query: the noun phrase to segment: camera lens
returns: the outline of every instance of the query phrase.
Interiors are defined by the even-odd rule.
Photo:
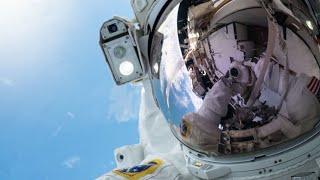
[[[109,33],[113,33],[119,30],[118,29],[118,28],[116,24],[112,24],[108,26],[108,29]]]
[[[231,68],[230,72],[231,76],[235,78],[238,77],[239,73],[238,69],[236,68]]]

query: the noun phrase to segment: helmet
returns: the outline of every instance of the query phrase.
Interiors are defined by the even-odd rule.
[[[201,141],[201,132],[210,133],[202,137],[215,142],[215,149],[206,152],[207,154],[222,155],[255,151],[283,143],[291,139],[275,125],[269,125],[273,121],[279,123],[282,119],[294,126],[307,120],[302,118],[298,121],[295,113],[291,113],[291,109],[285,110],[280,109],[295,104],[294,99],[300,99],[291,95],[298,92],[294,91],[300,82],[307,88],[313,83],[317,84],[320,74],[318,63],[320,59],[318,46],[313,36],[319,33],[317,28],[308,25],[316,23],[303,12],[296,12],[294,8],[290,13],[272,6],[288,9],[277,4],[273,5],[263,1],[252,1],[244,3],[240,1],[219,1],[215,3],[211,1],[183,1],[178,4],[168,4],[170,12],[164,12],[154,27],[153,38],[150,43],[150,75],[156,100],[176,136],[182,143],[195,150],[202,151],[203,146],[193,141]],[[216,83],[224,86],[228,83],[219,83],[219,79],[230,79],[234,82],[245,83],[245,90],[237,93],[229,93],[232,98],[224,97],[223,102],[213,103],[206,99]],[[195,139],[188,140],[187,135],[196,135]],[[318,121],[317,117],[310,127],[315,125]],[[318,86],[310,91],[316,93]],[[299,135],[309,130],[300,130]],[[230,91],[238,88],[229,86]],[[213,113],[205,113],[205,108]],[[210,98],[214,101],[220,101],[220,99]],[[220,89],[229,89],[220,85]],[[220,107],[207,107],[211,105]],[[318,106],[316,101],[313,106]],[[301,80],[302,76],[306,79]],[[258,94],[254,94],[257,90]]]
[[[320,78],[319,19],[314,12],[320,11],[313,1],[261,0],[188,0],[156,1],[132,0],[132,5],[140,27],[140,36],[137,41],[140,60],[140,65],[151,82],[154,98],[175,136],[181,143],[190,172],[195,176],[205,179],[216,177],[244,177],[243,172],[247,172],[246,176],[255,177],[276,176],[280,169],[292,171],[297,167],[295,162],[307,162],[310,157],[319,157],[319,135],[320,127],[317,126],[320,119]]]

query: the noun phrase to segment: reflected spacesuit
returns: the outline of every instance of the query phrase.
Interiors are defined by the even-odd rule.
[[[185,180],[200,179],[318,179],[320,175],[320,128],[318,124],[320,117],[319,91],[320,87],[320,47],[318,43],[320,32],[318,16],[314,12],[320,11],[315,0],[296,1],[278,0],[262,0],[181,0],[163,1],[131,0],[136,19],[132,22],[119,17],[115,17],[105,22],[100,30],[100,44],[115,81],[119,85],[131,82],[143,82],[139,118],[139,127],[140,143],[119,148],[114,151],[117,169],[102,175],[98,180],[179,179]]]
[[[188,113],[182,118],[182,122],[180,126],[180,133],[183,139],[189,143],[195,145],[199,146],[201,149],[206,150],[217,151],[220,138],[221,134],[221,129],[219,129],[220,122],[221,118],[227,116],[228,105],[231,101],[231,97],[237,94],[242,93],[247,90],[247,86],[252,85],[252,79],[248,77],[250,72],[249,68],[242,65],[235,60],[231,65],[230,69],[225,77],[221,78],[217,83],[216,82],[206,95],[203,103],[199,110],[195,113]]]
[[[264,79],[262,95],[260,96],[265,96],[265,91],[272,92],[274,96],[279,96],[276,103],[268,101],[269,99],[260,98],[265,103],[275,106],[280,106],[280,113],[266,126],[256,128],[257,136],[263,138],[277,131],[281,131],[287,138],[293,138],[312,129],[317,122],[320,115],[320,110],[319,95],[319,81],[316,77],[311,78],[304,74],[297,77],[290,75],[288,84],[282,81],[286,80],[285,73],[283,68],[279,68],[279,64],[275,63],[269,63],[267,73]],[[235,94],[244,94],[248,86],[254,85],[250,82],[249,73],[255,72],[253,76],[258,77],[262,59],[256,64],[251,62],[247,63],[251,68],[241,65],[237,62],[231,64],[231,67],[227,75],[228,78],[224,77],[213,86],[206,95],[203,103],[199,110],[195,113],[189,113],[184,116],[180,128],[180,133],[183,139],[189,143],[195,145],[204,150],[209,149],[218,154],[218,145],[220,141],[221,133],[219,126],[221,122],[221,118],[227,116],[228,105]],[[284,100],[285,104],[279,102],[281,94],[285,94]],[[232,70],[236,69],[237,78],[232,78]],[[288,86],[286,92],[284,86]],[[260,102],[257,100],[257,104]]]

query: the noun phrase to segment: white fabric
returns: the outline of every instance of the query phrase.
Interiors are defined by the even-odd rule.
[[[139,179],[140,180],[152,179],[161,180],[196,180],[196,178],[190,174],[186,166],[185,158],[178,141],[174,136],[169,128],[167,122],[160,111],[155,104],[150,83],[147,79],[144,83],[144,87],[141,93],[141,101],[139,117],[139,127],[140,143],[139,145],[127,146],[115,150],[116,160],[117,160],[117,152],[125,153],[125,155],[123,163],[117,163],[118,168],[130,168],[133,166],[145,163],[155,159],[161,159],[164,163],[151,174],[149,174]],[[110,172],[98,178],[98,180],[128,180],[112,172]],[[143,154],[143,160],[137,164],[131,165],[135,162],[137,162],[140,158],[135,157],[135,155],[141,156],[139,155]],[[132,161],[126,161],[125,158],[132,158]]]
[[[223,81],[218,81],[209,91],[206,95],[203,103],[198,112],[190,113],[186,114],[183,118],[183,123],[187,123],[187,129],[186,136],[181,135],[181,138],[185,140],[189,144],[197,148],[208,151],[214,152],[218,153],[218,145],[221,133],[221,130],[219,129],[219,125],[222,117],[226,116],[228,108],[228,104],[231,99],[231,94],[230,88],[225,85]]]
[[[205,97],[203,103],[198,112],[198,114],[202,116],[206,119],[208,119],[217,126],[219,126],[220,122],[220,118],[226,116],[227,112],[227,108],[229,103],[231,99],[231,94],[232,94],[230,90],[222,81],[218,81],[208,92]],[[219,117],[215,118],[211,118],[214,117],[218,115]]]
[[[319,101],[316,97],[307,87],[307,86],[311,79],[312,78],[303,73],[297,77],[294,75],[290,74],[289,77],[287,92],[284,92],[283,82],[285,78],[283,78],[284,74],[285,74],[283,68],[279,67],[279,63],[271,62],[269,65],[266,75],[264,78],[264,88],[262,89],[260,99],[259,97],[260,102],[265,102],[269,105],[277,108],[280,103],[280,97],[283,93],[287,93],[286,95],[279,114],[285,116],[276,123],[280,123],[282,127],[281,130],[288,138],[292,138],[304,133],[308,131],[313,128],[315,124],[319,121],[320,113],[320,105]],[[260,71],[257,71],[260,67],[262,62],[258,62],[257,64],[253,66],[254,71],[258,76]],[[292,124],[283,119],[287,119],[293,123]],[[263,59],[258,60],[263,62]]]
[[[155,104],[150,83],[149,81],[144,81],[144,88],[141,93],[141,102],[139,116],[139,129],[140,141],[144,148],[144,154],[146,155],[153,154],[166,153],[176,149],[179,144],[178,140],[174,136],[169,128],[168,124],[159,108]]]
[[[301,74],[297,81],[294,85],[292,89],[290,90],[286,99],[287,105],[287,109],[290,121],[291,121],[302,128],[301,131],[303,133],[313,128],[316,123],[318,122],[320,115],[320,105],[319,101],[314,94],[312,94],[310,90],[307,87],[308,84],[310,80],[310,77],[306,76],[305,74]]]
[[[140,144],[136,144],[134,145],[130,145],[119,148],[114,151],[116,162],[118,168],[125,168],[137,165],[138,163],[139,165],[142,160],[143,162],[144,156],[144,149],[142,145]]]
[[[197,179],[190,174],[186,166],[185,158],[180,146],[180,142],[175,138],[170,129],[165,118],[159,108],[155,104],[150,83],[149,81],[144,81],[144,88],[141,93],[141,102],[139,118],[139,131],[141,144],[144,146],[144,152],[146,160],[150,159],[154,156],[161,155],[159,156],[164,157],[175,166],[180,173],[183,180],[190,180]]]

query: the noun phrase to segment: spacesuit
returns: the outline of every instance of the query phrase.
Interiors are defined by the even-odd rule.
[[[190,144],[199,146],[200,149],[207,150],[215,151],[219,148],[217,146],[219,142],[221,133],[221,129],[219,129],[220,122],[221,118],[227,116],[228,106],[233,95],[246,91],[248,85],[252,84],[250,76],[250,69],[242,65],[235,60],[231,65],[230,69],[225,77],[222,77],[221,80],[214,84],[213,86],[205,96],[203,104],[197,112],[192,112],[185,115],[182,119],[180,127],[180,133],[182,138]],[[236,77],[231,73],[235,70]]]
[[[320,105],[318,97],[316,96],[319,92],[319,80],[314,77],[312,78],[302,73],[298,78],[292,75],[289,75],[288,89],[284,93],[285,75],[284,69],[279,68],[279,64],[271,62],[268,66],[267,74],[264,79],[263,88],[265,91],[260,92],[263,97],[266,90],[273,93],[276,103],[270,102],[268,98],[264,99],[260,96],[260,101],[266,103],[271,106],[280,106],[280,112],[275,119],[265,127],[256,128],[257,134],[261,139],[279,130],[288,138],[293,138],[312,129],[317,122],[320,115]],[[242,87],[240,88],[227,82],[232,80],[223,77],[222,80],[217,82],[207,94],[204,99],[203,105],[200,108],[197,113],[190,113],[184,116],[182,120],[182,127],[180,131],[182,138],[189,143],[195,145],[204,150],[209,149],[218,153],[217,151],[221,133],[221,129],[218,128],[222,117],[227,116],[228,105],[233,95],[245,91],[246,87]],[[245,66],[240,70],[239,74],[242,74],[242,78],[238,80],[235,84],[240,82],[245,85],[252,84],[250,81],[248,72],[255,72],[254,76],[259,77],[261,62],[265,59],[261,59],[257,64],[253,63],[249,63],[252,67],[251,71],[247,70]],[[280,94],[284,94],[284,99],[285,103],[280,103]],[[259,104],[259,100],[257,100],[256,104]]]
[[[315,27],[314,20],[302,17],[293,7],[300,2],[290,2],[291,7],[279,0],[267,1],[262,0],[232,1],[228,0],[212,1],[191,1],[185,0],[159,1],[131,0],[137,20],[135,23],[118,17],[105,22],[100,31],[100,44],[117,85],[139,81],[143,82],[139,118],[139,127],[140,143],[119,148],[114,151],[117,168],[98,178],[99,180],[112,179],[120,180],[133,179],[286,179],[314,179],[320,176],[320,148],[319,139],[320,128],[318,124],[320,113],[319,93],[320,85],[320,70],[318,66],[320,59],[320,46],[314,42],[314,36],[320,33]],[[187,67],[191,67],[197,72],[198,76],[187,77]],[[135,28],[138,21],[140,28]],[[213,86],[209,88],[211,82]]]
[[[151,88],[149,81],[145,81],[143,84],[143,88],[141,92],[141,100],[139,116],[139,127],[140,143],[136,145],[131,145],[125,146],[114,151],[118,169],[101,176],[98,180],[116,180],[139,179],[143,180],[148,179],[157,179],[161,180],[166,179],[178,180],[191,179],[198,179],[191,175],[185,165],[185,160],[178,140],[172,134],[161,112],[156,105],[153,98]],[[144,166],[150,162],[155,162],[148,166]],[[153,167],[153,170],[149,170]]]
[[[150,85],[147,80],[144,83],[144,87],[141,93],[141,101],[139,117],[139,124],[140,144],[126,146],[115,150],[115,155],[117,162],[118,170],[114,170],[98,178],[100,180],[117,179],[121,180],[132,179],[151,179],[172,179],[176,180],[181,179],[198,179],[191,175],[185,165],[185,160],[178,141],[176,139],[172,134],[160,110],[155,105],[152,94]],[[212,88],[210,98],[210,102],[226,102],[223,104],[217,104],[216,108],[221,108],[224,112],[228,106],[228,101],[231,97],[231,90],[221,81]],[[210,134],[216,127],[213,123],[208,130]],[[144,166],[152,161],[159,163],[151,166]],[[153,166],[158,166],[154,171],[147,171]],[[218,95],[219,94],[226,94],[227,97]],[[200,126],[204,123],[199,122]],[[120,155],[123,160],[119,159]],[[166,142],[162,142],[165,138]],[[210,129],[211,126],[214,129]]]
[[[120,169],[114,170],[99,178],[100,180],[111,179],[128,179],[138,177],[142,179],[192,179],[185,166],[185,161],[179,143],[171,133],[160,111],[154,104],[149,83],[145,81],[144,88],[141,93],[141,100],[139,120],[140,144],[131,146],[126,146],[114,151],[117,159],[121,156],[120,162],[116,162]],[[221,132],[219,125],[221,118],[227,114],[227,110],[228,104],[234,94],[242,92],[246,87],[231,86],[231,78],[222,78],[223,80],[217,82],[207,94],[201,107],[197,113],[189,113],[183,117],[180,132],[184,140],[193,145],[197,145],[202,149],[216,149],[219,142]],[[299,78],[290,77],[290,88],[286,101],[286,108],[288,112],[290,121],[283,117],[283,119],[277,118],[272,123],[276,124],[279,130],[289,137],[292,138],[313,128],[320,115],[320,104],[315,94],[319,93],[319,87],[310,86],[315,83],[316,79],[308,77],[303,73]],[[264,86],[269,89],[276,90],[283,82],[279,79],[285,79],[280,75],[284,75],[283,71],[278,72],[277,65],[270,63],[267,76],[265,78]],[[266,136],[265,133],[272,133],[276,130],[269,131],[264,129],[259,129],[258,133],[261,137]],[[250,84],[249,78],[243,78],[236,83]],[[240,69],[240,73],[248,77],[248,71],[247,67]],[[279,74],[278,78],[271,78],[268,76],[274,76],[275,73]],[[166,143],[161,141],[166,138]],[[272,86],[272,84],[280,84],[276,86]],[[157,167],[150,171],[151,167]]]

